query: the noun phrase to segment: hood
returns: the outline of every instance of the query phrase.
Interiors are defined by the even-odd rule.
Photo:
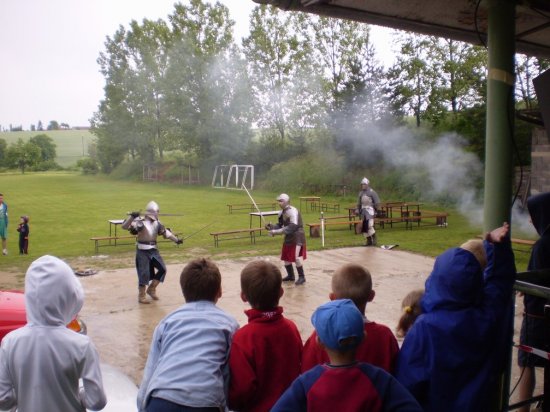
[[[544,193],[529,197],[527,203],[527,207],[533,224],[540,237],[547,231],[550,224],[550,192],[548,193]]]
[[[426,281],[425,288],[425,293],[422,303],[423,310],[427,313],[436,309],[459,310],[477,304],[482,297],[483,279],[483,275],[480,264],[472,253],[461,248],[452,248],[437,257],[432,272]]]
[[[58,258],[46,255],[32,262],[26,273],[25,282],[25,302],[28,323],[34,325],[65,326],[76,316],[83,306],[84,294],[82,286],[71,268],[64,262]]]

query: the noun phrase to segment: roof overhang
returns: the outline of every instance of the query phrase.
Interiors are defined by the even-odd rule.
[[[257,3],[273,5],[282,9],[306,12],[328,17],[333,17],[358,21],[391,28],[453,39],[479,45],[486,43],[487,23],[487,3],[483,0],[324,0],[252,0]],[[516,20],[515,35],[517,52],[531,56],[550,58],[550,2],[545,0],[517,0],[516,5]]]

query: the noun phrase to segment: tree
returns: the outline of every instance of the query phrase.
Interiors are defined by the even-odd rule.
[[[5,164],[7,148],[7,143],[5,139],[0,138],[0,166],[4,166]]]
[[[298,97],[298,90],[293,86],[302,80],[305,73],[304,65],[311,57],[311,48],[304,38],[298,37],[299,26],[304,24],[305,15],[283,13],[274,7],[262,5],[255,8],[252,13],[250,34],[243,42],[244,53],[249,64],[250,75],[257,109],[257,122],[266,131],[275,133],[284,142],[287,138],[291,127],[290,120],[293,114],[303,112],[296,110],[295,104],[300,101]],[[307,98],[302,100],[311,103],[313,99]],[[299,89],[303,92],[307,92],[307,88]]]
[[[400,38],[400,53],[395,64],[388,72],[392,90],[391,97],[395,112],[411,113],[414,115],[417,127],[420,127],[421,121],[428,106],[430,97],[434,88],[434,84],[436,75],[433,71],[430,65],[428,53],[428,47],[431,39],[427,36],[408,34]]]
[[[23,174],[27,168],[37,164],[40,160],[41,153],[40,148],[31,142],[24,142],[20,137],[17,141],[9,146],[6,152],[6,162],[8,166],[20,169]]]
[[[40,134],[30,138],[29,142],[35,145],[40,148],[40,153],[41,161],[44,162],[50,161],[54,161],[56,157],[56,145],[52,139],[48,135],[44,134]]]
[[[39,131],[43,131],[44,129],[43,130],[43,125],[40,119],[37,124],[37,130]]]
[[[60,127],[58,122],[55,120],[51,120],[47,127],[47,130],[59,130]]]

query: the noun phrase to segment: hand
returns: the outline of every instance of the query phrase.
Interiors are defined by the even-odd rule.
[[[505,239],[509,232],[510,227],[509,223],[505,222],[504,222],[502,226],[493,230],[485,235],[485,240],[486,240],[493,243],[499,243],[503,241]]]
[[[273,229],[273,225],[270,223],[269,223],[265,225],[265,229],[270,230],[271,230]]]
[[[134,219],[139,217],[140,216],[140,212],[138,211],[133,211],[129,213],[132,218],[134,218]]]
[[[268,233],[269,236],[272,237],[274,236],[274,234],[272,230],[269,230]]]
[[[178,238],[175,243],[178,245],[182,244],[183,243],[183,239],[180,239]]]

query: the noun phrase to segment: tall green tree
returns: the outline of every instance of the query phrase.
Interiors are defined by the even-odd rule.
[[[310,105],[317,100],[308,96],[308,92],[315,89],[304,87],[307,74],[304,69],[305,65],[311,58],[311,46],[303,35],[307,32],[299,29],[306,24],[307,17],[301,14],[280,12],[276,7],[262,5],[255,8],[252,13],[250,21],[250,35],[243,40],[244,53],[249,64],[249,69],[257,110],[257,124],[270,136],[284,142],[291,138],[293,127],[309,123],[305,117],[309,114],[300,103],[306,102]]]
[[[9,167],[18,168],[23,175],[26,169],[35,165],[41,160],[41,152],[40,147],[31,142],[24,142],[20,137],[16,142],[11,144],[6,151],[6,162]]]
[[[416,126],[419,127],[422,119],[431,100],[429,100],[435,85],[435,74],[430,64],[428,50],[430,43],[430,38],[426,36],[411,34],[401,35],[398,41],[400,48],[396,63],[392,66],[388,72],[391,85],[391,97],[395,113],[413,114],[415,120]]]
[[[56,145],[51,137],[45,134],[40,134],[30,138],[29,142],[39,147],[40,149],[40,153],[41,161],[45,162],[50,161],[55,161],[56,155]]]

